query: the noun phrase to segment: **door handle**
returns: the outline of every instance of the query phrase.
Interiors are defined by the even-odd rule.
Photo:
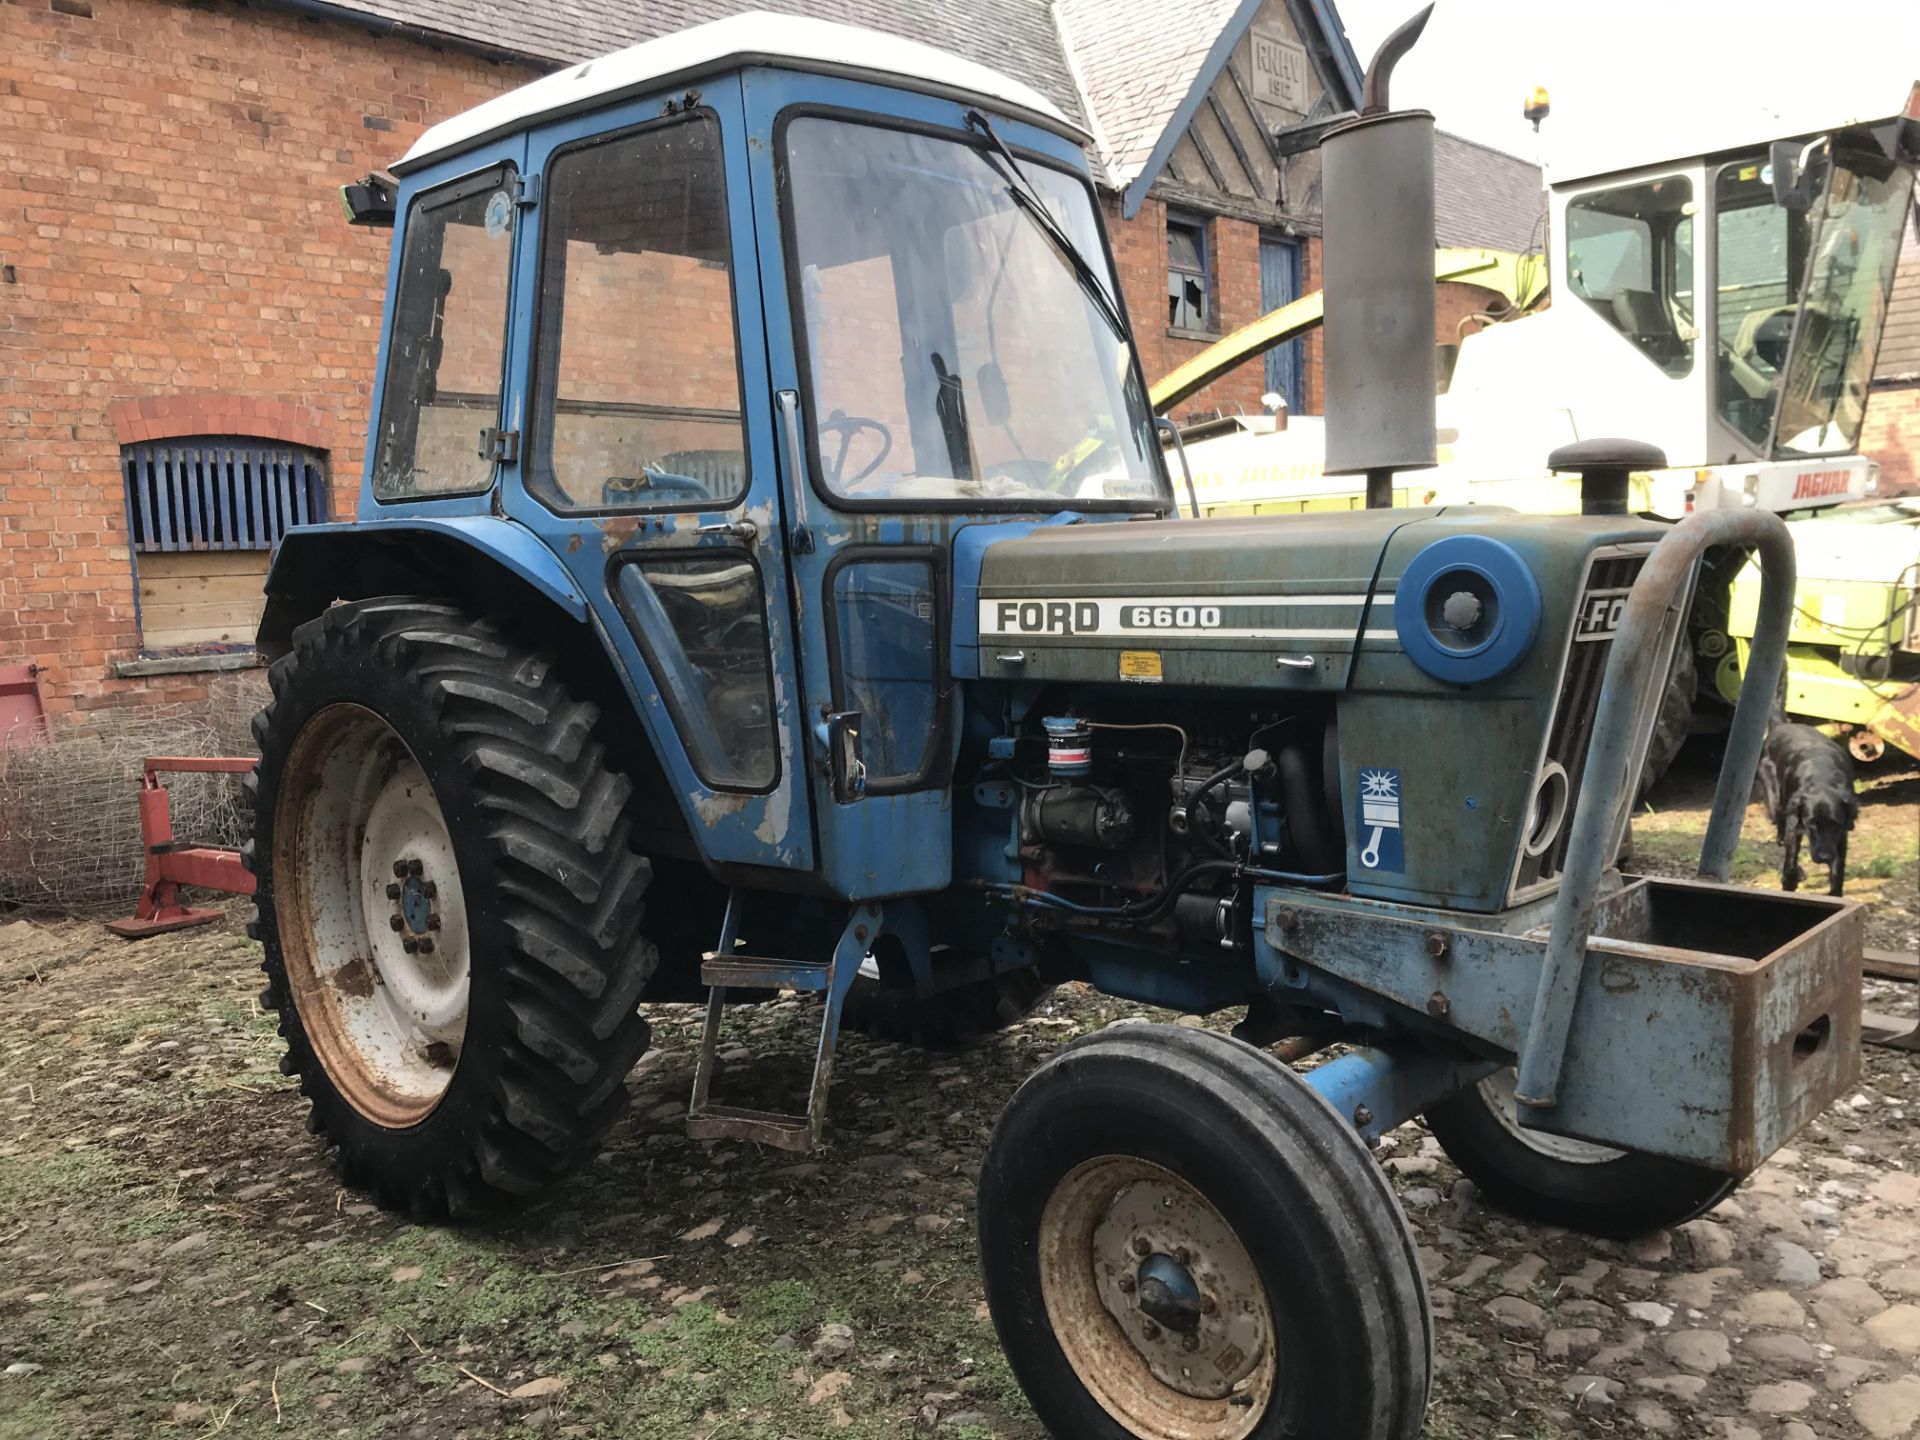
[[[741,519],[697,526],[695,530],[695,534],[719,534],[738,539],[749,545],[755,544],[759,537],[759,529],[756,523],[749,519]]]
[[[802,478],[805,473],[798,394],[793,389],[782,389],[776,393],[776,402],[781,418],[790,481],[796,494],[805,493]]]

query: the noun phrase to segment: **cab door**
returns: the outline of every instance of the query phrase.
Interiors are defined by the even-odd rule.
[[[521,329],[530,337],[519,353],[520,432],[504,502],[562,558],[629,679],[639,717],[703,854],[715,863],[810,871],[814,854],[798,708],[798,676],[770,395],[737,79],[711,84],[699,98],[665,94],[550,125],[531,137],[525,194],[539,231],[517,275]]]

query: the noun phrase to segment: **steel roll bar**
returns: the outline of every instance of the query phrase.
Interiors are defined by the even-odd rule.
[[[1599,891],[1624,806],[1631,803],[1635,739],[1649,687],[1665,684],[1652,670],[1663,652],[1658,640],[1669,617],[1684,604],[1697,563],[1707,548],[1724,545],[1752,546],[1760,555],[1763,579],[1758,618],[1698,865],[1699,878],[1726,881],[1751,792],[1783,666],[1795,598],[1796,568],[1791,535],[1777,515],[1755,509],[1698,512],[1679,522],[1655,547],[1631,590],[1609,654],[1531,1019],[1519,1058],[1517,1099],[1522,1108],[1554,1107]]]

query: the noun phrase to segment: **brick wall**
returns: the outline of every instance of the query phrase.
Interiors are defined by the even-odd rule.
[[[1866,410],[1860,444],[1861,453],[1879,462],[1881,495],[1920,495],[1920,382],[1873,389]]]
[[[1212,343],[1171,332],[1166,324],[1166,205],[1150,196],[1131,220],[1121,219],[1118,197],[1103,196],[1103,210],[1126,303],[1147,380],[1150,385]],[[1216,339],[1258,318],[1262,313],[1259,266],[1260,226],[1217,216],[1205,219],[1213,284],[1213,328]],[[1263,364],[1254,359],[1184,401],[1175,417],[1212,411],[1262,413],[1260,398],[1266,388]],[[1321,338],[1317,329],[1305,337],[1303,348],[1306,412],[1316,414],[1322,411]],[[1302,245],[1302,294],[1320,288],[1320,240],[1313,236]]]
[[[336,188],[346,179],[392,163],[426,125],[530,79],[535,71],[236,5],[133,0],[10,0],[0,6],[0,638],[0,661],[37,660],[49,711],[61,719],[143,700],[204,700],[217,676],[115,679],[112,666],[139,654],[132,558],[128,552],[118,448],[129,441],[205,433],[258,434],[328,450],[337,518],[351,517],[358,489],[391,234],[343,225]],[[1165,330],[1165,207],[1151,200],[1128,222],[1108,196],[1108,223],[1149,381],[1204,347]],[[1216,329],[1225,333],[1259,315],[1258,227],[1217,218],[1209,222]],[[1265,377],[1255,362],[1199,394],[1188,408],[1257,411]],[[705,269],[668,287],[687,333],[722,301],[724,274]],[[736,401],[720,367],[687,367],[671,403],[727,407]],[[1307,409],[1321,409],[1320,340],[1305,342]],[[1303,246],[1303,289],[1319,285],[1319,241]],[[721,443],[691,428],[673,442],[690,449]],[[576,439],[587,450],[618,447],[585,426]],[[597,371],[626,357],[598,353],[587,368]]]
[[[391,164],[426,124],[527,80],[533,72],[241,7],[107,0],[18,0],[0,6],[0,568],[0,660],[38,660],[49,712],[62,717],[135,700],[203,700],[211,676],[111,679],[110,663],[135,656],[139,645],[117,452],[122,440],[191,433],[196,425],[328,445],[338,516],[353,513],[390,237],[343,226],[336,187],[351,176]]]

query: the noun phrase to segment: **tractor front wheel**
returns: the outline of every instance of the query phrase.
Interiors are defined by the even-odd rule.
[[[981,1261],[990,1313],[1017,1379],[1049,1432],[1082,1440],[1410,1440],[1420,1432],[1431,1362],[1430,1321],[1412,1239],[1386,1181],[1354,1131],[1296,1075],[1254,1047],[1210,1032],[1144,1025],[1112,1028],[1068,1047],[1026,1081],[999,1117],[978,1190]]]
[[[279,1013],[284,1072],[297,1076],[311,1106],[307,1127],[335,1143],[344,1178],[420,1218],[473,1214],[534,1191],[586,1160],[627,1101],[623,1081],[650,1038],[635,1005],[656,958],[639,929],[649,864],[628,846],[628,779],[611,769],[594,731],[597,709],[571,696],[549,660],[495,625],[447,604],[396,596],[335,606],[295,631],[292,651],[271,667],[272,701],[254,722],[262,757],[252,778],[255,842],[242,854],[258,878],[253,934],[265,944],[263,1006]]]
[[[1520,1216],[1603,1237],[1628,1239],[1699,1217],[1727,1197],[1739,1182],[1725,1174],[1671,1159],[1615,1149],[1519,1126],[1512,1069],[1495,1073],[1426,1112],[1425,1118],[1446,1154],[1495,1206]]]

